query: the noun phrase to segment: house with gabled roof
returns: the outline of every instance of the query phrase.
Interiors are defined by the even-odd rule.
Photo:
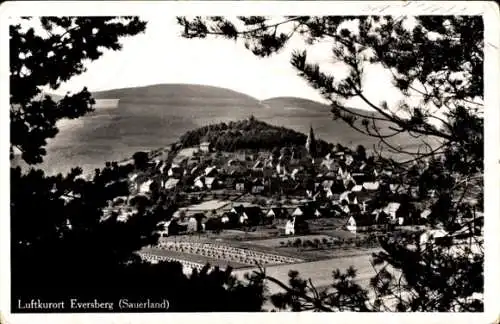
[[[386,205],[387,206],[383,209],[384,213],[385,213],[390,216],[390,217],[394,222],[396,219],[396,215],[399,208],[401,204],[397,202],[391,202]]]
[[[295,235],[295,217],[289,217],[289,218],[286,223],[285,228],[285,235]]]
[[[313,212],[314,217],[319,218],[323,216],[324,209],[315,208],[314,210],[314,214]]]
[[[275,219],[275,218],[286,219],[289,215],[286,209],[285,208],[277,207],[272,207],[266,212],[265,217]]]
[[[344,188],[347,190],[351,191],[356,185],[356,183],[351,179],[344,179],[343,182]]]
[[[339,198],[339,202],[345,201],[349,204],[358,204],[358,200],[356,196],[353,192],[347,191],[346,191],[342,193]]]
[[[344,176],[344,170],[340,165],[337,170],[337,174],[341,177],[343,178]]]
[[[304,216],[306,212],[306,208],[302,206],[299,206],[295,208],[292,213],[291,216],[298,217],[296,216],[302,217]]]
[[[205,187],[205,180],[204,176],[198,176],[194,181],[194,187],[200,189],[204,189]]]
[[[382,174],[389,176],[392,176],[393,174],[393,170],[389,169],[385,168],[387,169],[383,169]]]
[[[410,186],[407,184],[389,184],[389,188],[392,193],[396,193],[401,194],[408,193]]]
[[[242,205],[236,205],[231,208],[230,212],[233,213],[240,215],[242,213],[243,213],[245,207]]]
[[[183,168],[178,164],[172,164],[167,174],[170,177],[178,178],[182,177],[183,173]]]
[[[402,184],[398,184],[390,183],[389,185],[389,189],[392,193],[396,193],[396,192],[401,185]]]
[[[189,172],[190,175],[196,175],[200,170],[200,169],[199,165],[196,165],[192,167]]]
[[[367,176],[364,172],[356,172],[351,174],[352,179],[354,180],[356,184],[361,184],[366,181],[368,177]]]
[[[345,163],[348,167],[349,166],[354,162],[354,159],[352,155],[350,154],[346,154],[345,157]]]
[[[276,172],[280,175],[288,175],[289,173],[286,166],[280,162],[280,163],[277,164],[276,168]]]
[[[323,160],[320,165],[320,167],[324,167],[326,170],[331,171],[338,171],[336,170],[340,167],[339,166],[338,162],[332,159],[330,160]]]
[[[254,170],[258,170],[263,169],[265,164],[264,163],[263,161],[259,159],[254,165],[253,168]]]
[[[319,191],[315,193],[312,197],[313,201],[323,201],[328,198],[327,192],[326,192],[323,190],[319,190]],[[331,189],[328,189],[330,193],[331,193]]]
[[[300,170],[297,168],[296,168],[292,170],[291,177],[294,180],[298,180],[298,179],[300,175]]]
[[[165,183],[164,186],[165,189],[169,190],[173,189],[179,184],[180,180],[178,179],[173,178],[169,178]]]
[[[163,173],[167,172],[168,165],[164,162],[165,163],[162,163],[158,169],[161,174],[165,174]]]
[[[251,192],[255,194],[262,193],[265,189],[264,181],[260,178],[256,178],[252,181],[251,186]]]
[[[372,182],[364,182],[363,184],[363,188],[368,191],[376,191],[378,190],[380,186],[380,182],[379,181],[376,181]]]
[[[243,180],[237,180],[239,181],[235,181],[235,190],[243,192],[244,190],[245,192],[246,186],[245,181]]]
[[[204,141],[199,144],[199,150],[203,152],[211,152],[213,148],[212,144],[211,143],[207,141]]]
[[[360,226],[370,226],[375,224],[373,217],[368,214],[354,213],[350,215],[346,223],[346,229],[352,233],[356,233]]]
[[[209,189],[215,189],[217,187],[218,183],[215,177],[206,177],[205,180],[205,186]]]
[[[151,185],[153,184],[154,180],[150,179],[140,184],[139,189],[139,193],[146,194],[151,192]]]
[[[236,179],[232,177],[225,177],[224,180],[223,185],[227,188],[234,188],[236,183]]]
[[[317,209],[311,206],[305,205],[303,206],[299,206],[295,208],[291,215],[295,217],[300,217],[306,219],[316,217],[317,212]]]
[[[364,161],[362,161],[359,165],[357,169],[360,172],[366,172],[366,171],[368,168],[368,164]]]
[[[322,173],[318,173],[316,176],[317,180],[326,179],[335,179],[339,176],[338,175],[337,173],[332,171],[327,171],[329,172]]]
[[[353,186],[350,190],[352,192],[361,192],[363,190],[363,186],[361,185],[357,185]]]
[[[241,224],[246,223],[256,224],[260,223],[263,219],[264,215],[261,208],[258,206],[246,206],[238,205],[240,206],[235,206],[231,209],[230,213],[236,214],[239,218],[239,221]]]
[[[251,224],[260,224],[263,219],[264,214],[263,213],[261,207],[257,206],[248,206],[250,207],[245,207],[243,212],[242,214],[246,220],[247,219]]]
[[[244,163],[241,160],[237,159],[229,159],[227,163],[227,166],[236,166],[241,165]]]
[[[214,176],[218,175],[218,171],[216,166],[208,166],[210,167],[206,167],[204,171],[204,175],[207,177],[216,177]]]
[[[427,209],[423,210],[420,214],[420,217],[424,219],[427,219],[432,213],[431,209]]]
[[[328,190],[332,191],[335,185],[335,180],[333,180],[329,179],[331,180],[326,180],[322,181],[320,186],[321,188],[322,189],[326,191]]]

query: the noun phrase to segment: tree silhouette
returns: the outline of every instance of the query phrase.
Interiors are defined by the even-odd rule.
[[[170,311],[259,311],[263,302],[263,283],[259,278],[243,283],[231,276],[231,269],[212,269],[208,266],[190,275],[184,274],[182,265],[175,262],[161,262],[155,265],[145,261],[136,253],[144,247],[157,243],[160,222],[171,219],[179,199],[176,193],[157,192],[151,197],[135,196],[130,199],[130,205],[120,205],[118,196],[129,196],[127,176],[134,170],[133,164],[121,165],[108,161],[103,169],[96,169],[91,180],[83,176],[81,168],[75,167],[66,175],[46,176],[43,171],[32,168],[28,171],[11,167],[10,182],[11,234],[11,312],[38,311],[20,309],[17,300],[61,301],[73,297],[83,300],[98,299],[117,303],[119,299],[142,300],[146,297],[152,300],[169,299]],[[10,79],[11,159],[18,149],[26,163],[35,164],[43,161],[47,139],[57,135],[56,122],[64,118],[77,118],[92,110],[93,99],[86,89],[55,102],[50,96],[43,96],[40,87],[47,86],[54,91],[63,82],[85,71],[84,61],[99,59],[103,48],[119,50],[121,37],[136,35],[145,29],[146,23],[135,17],[44,17],[23,19],[40,24],[40,28],[23,29],[21,24],[10,26],[11,74]],[[135,163],[145,169],[144,160],[135,155]],[[90,310],[67,309],[54,311],[86,312]]]
[[[367,158],[366,150],[364,146],[362,145],[358,145],[356,149],[356,155],[357,159],[361,161],[365,161]]]
[[[120,50],[121,46],[120,39],[127,36],[135,35],[144,31],[146,24],[136,17],[80,17],[42,17],[38,19],[26,17],[23,23],[33,23],[41,29],[39,33],[33,27],[23,31],[21,23],[10,26],[10,97],[11,155],[20,152],[24,161],[30,164],[42,163],[48,138],[53,138],[59,132],[55,122],[64,118],[72,119],[80,117],[93,110],[94,101],[86,88],[75,94],[67,94],[57,102],[49,96],[44,94],[41,87],[46,86],[53,90],[59,89],[60,84],[85,71],[84,60],[94,61],[102,55],[102,49]]]
[[[134,165],[135,165],[137,169],[142,170],[146,169],[147,165],[147,164],[149,161],[149,157],[147,152],[135,152],[132,157],[134,161]]]
[[[221,17],[178,18],[184,37],[192,38],[216,35],[231,39],[242,39],[247,49],[258,56],[267,57],[281,50],[295,34],[312,44],[319,41],[331,43],[332,61],[343,63],[349,70],[347,77],[340,79],[323,71],[319,64],[310,61],[307,51],[296,50],[292,55],[291,63],[302,77],[326,99],[330,101],[334,118],[339,118],[361,133],[377,138],[387,151],[409,157],[399,162],[385,159],[382,166],[398,170],[398,176],[404,176],[407,166],[430,157],[442,159],[444,170],[431,169],[426,176],[435,178],[435,185],[442,194],[434,209],[441,215],[432,222],[446,226],[449,237],[454,237],[459,228],[463,229],[454,216],[458,204],[472,195],[473,188],[482,193],[483,151],[483,100],[484,24],[481,16],[425,16],[396,18],[388,16],[288,16],[279,20],[258,16],[237,17],[237,22]],[[369,309],[375,310],[416,311],[482,311],[482,300],[470,297],[475,293],[482,293],[483,253],[471,253],[471,246],[462,249],[457,246],[452,252],[442,247],[414,251],[408,246],[389,237],[381,241],[384,251],[374,256],[375,265],[384,265],[371,282],[378,297]],[[294,273],[290,287],[280,283],[290,294],[279,301],[294,310],[318,309],[323,310],[338,310],[340,299],[324,299],[310,284],[297,280]],[[366,93],[363,82],[364,68],[368,64],[376,64],[382,67],[392,76],[393,86],[401,92],[403,100],[391,108],[387,102],[373,102]],[[423,145],[417,149],[395,145],[389,140],[403,132],[421,140]],[[373,111],[364,113],[345,104],[350,98],[358,98]],[[353,298],[341,309],[358,310],[365,306],[365,298]],[[401,271],[405,285],[386,269],[387,264]],[[386,297],[393,297],[397,302],[388,304]],[[476,237],[477,244],[482,252],[482,241]],[[271,282],[276,279],[264,275]],[[348,28],[346,22],[356,27]],[[378,152],[379,160],[383,152]],[[458,198],[456,203],[450,198]]]

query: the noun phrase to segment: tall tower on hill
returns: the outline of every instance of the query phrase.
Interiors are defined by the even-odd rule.
[[[315,158],[317,153],[317,145],[313,129],[311,124],[310,129],[310,130],[305,146],[309,154],[312,158]]]

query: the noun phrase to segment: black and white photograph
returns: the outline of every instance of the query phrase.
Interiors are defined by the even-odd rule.
[[[499,261],[499,71],[499,10],[494,2],[373,1],[303,2],[231,1],[73,2],[6,2],[0,5],[2,30],[1,107],[9,105],[9,114],[2,117],[6,153],[8,144],[10,171],[4,166],[1,225],[1,316],[5,323],[26,322],[25,314],[99,314],[103,316],[157,314],[167,321],[170,313],[206,313],[220,314],[319,312],[358,314],[362,313],[463,314],[481,322],[498,323]]]

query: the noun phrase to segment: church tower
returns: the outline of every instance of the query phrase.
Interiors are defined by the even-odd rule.
[[[311,124],[310,129],[310,131],[305,145],[306,149],[311,157],[314,158],[316,157],[316,152],[317,154],[316,148],[317,150],[317,144],[315,138],[313,129]]]

